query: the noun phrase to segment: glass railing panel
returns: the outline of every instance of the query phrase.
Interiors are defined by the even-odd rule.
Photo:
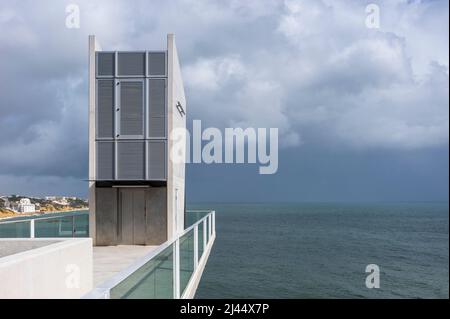
[[[179,242],[180,250],[180,292],[182,295],[193,273],[194,269],[194,233],[192,229],[191,231],[186,234],[180,238]]]
[[[187,211],[185,214],[185,229],[192,225],[196,222],[198,221],[208,214],[208,212],[204,211]]]
[[[79,214],[81,215],[76,215],[74,216],[75,220],[74,237],[89,237],[89,215],[87,214]]]
[[[23,222],[1,223],[0,224],[0,238],[29,238],[30,236],[30,221],[23,221]]]
[[[62,217],[46,219],[35,219],[35,238],[62,237],[73,237],[73,216],[68,216],[66,217]]]
[[[173,298],[173,245],[170,246],[157,255],[128,277],[116,286],[110,290],[110,297],[114,299],[145,299],[162,298],[169,299]]]

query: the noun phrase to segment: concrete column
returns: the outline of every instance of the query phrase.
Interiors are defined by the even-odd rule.
[[[183,81],[182,82],[181,71],[175,42],[175,38],[173,34],[168,34],[167,39],[167,68],[168,73],[167,84],[167,117],[168,137],[167,148],[168,152],[167,167],[167,203],[168,239],[173,238],[177,233],[182,231],[184,227],[185,179],[185,163],[174,163],[170,158],[170,154],[173,144],[171,137],[171,133],[175,128],[186,128],[186,116],[179,113],[176,107],[177,102],[181,104],[186,114],[187,113]],[[175,199],[176,188],[178,190],[177,195],[177,202]]]
[[[30,221],[30,238],[35,238],[35,221],[36,220],[32,219]]]
[[[101,48],[94,35],[89,35],[88,64],[89,71],[88,86],[88,101],[89,113],[88,126],[89,134],[88,132],[89,140],[89,172],[88,176],[89,180],[89,235],[92,239],[93,245],[96,245],[95,204],[95,181],[96,177],[95,173],[96,153],[95,149],[96,121],[95,113],[96,95],[96,62],[95,51],[101,51]]]

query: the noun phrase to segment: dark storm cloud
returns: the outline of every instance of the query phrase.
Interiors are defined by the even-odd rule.
[[[381,29],[366,29],[365,24],[365,5],[359,1],[188,1],[83,1],[70,1],[79,6],[81,29],[65,28],[67,1],[2,1],[0,7],[0,193],[21,189],[36,192],[54,192],[56,183],[71,192],[85,193],[85,185],[81,181],[87,177],[87,34],[96,34],[103,48],[113,50],[165,48],[165,33],[175,32],[182,65],[188,103],[189,120],[202,119],[205,124],[219,127],[234,126],[279,127],[280,131],[281,157],[299,155],[297,162],[279,160],[285,165],[281,171],[296,172],[266,179],[277,181],[302,180],[303,168],[309,165],[300,154],[307,153],[324,156],[333,148],[349,157],[349,163],[367,162],[366,153],[382,159],[385,153],[395,159],[421,154],[426,159],[410,171],[411,177],[422,167],[437,165],[443,162],[437,159],[448,146],[448,1],[380,1]],[[254,194],[268,192],[268,183],[259,183]],[[194,176],[190,175],[194,185],[190,193],[202,193]],[[430,178],[422,179],[435,188],[442,184]],[[207,171],[222,172],[223,168],[207,167]],[[196,175],[202,176],[201,169],[195,166]],[[393,160],[391,169],[402,164]],[[337,197],[336,192],[325,197]]]

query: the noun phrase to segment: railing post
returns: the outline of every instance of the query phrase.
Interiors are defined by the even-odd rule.
[[[208,235],[210,235],[207,237],[211,238],[212,234],[212,215],[211,213],[208,217],[209,229],[209,233]]]
[[[75,237],[76,230],[75,227],[75,215],[73,215],[72,218],[72,237]]]
[[[174,299],[179,299],[180,297],[180,269],[179,248],[179,239],[178,237],[173,244],[173,287]]]
[[[203,252],[205,252],[207,243],[207,229],[206,224],[207,226],[206,221],[208,220],[204,219],[203,222]]]
[[[216,234],[215,221],[215,211],[212,211],[212,216],[211,214],[212,218],[212,230],[214,235]]]
[[[35,238],[35,221],[36,220],[32,219],[30,221],[30,238]]]
[[[194,228],[194,270],[196,270],[198,265],[198,223]]]

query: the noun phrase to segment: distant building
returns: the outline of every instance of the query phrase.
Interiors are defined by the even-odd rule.
[[[74,197],[56,196],[46,196],[45,199],[54,203],[62,205],[68,205],[68,200],[70,199],[74,199]]]
[[[26,198],[21,198],[17,207],[17,211],[21,213],[28,213],[35,212],[35,205],[31,203],[30,199]]]
[[[7,197],[0,197],[0,208],[10,208],[10,203]]]

